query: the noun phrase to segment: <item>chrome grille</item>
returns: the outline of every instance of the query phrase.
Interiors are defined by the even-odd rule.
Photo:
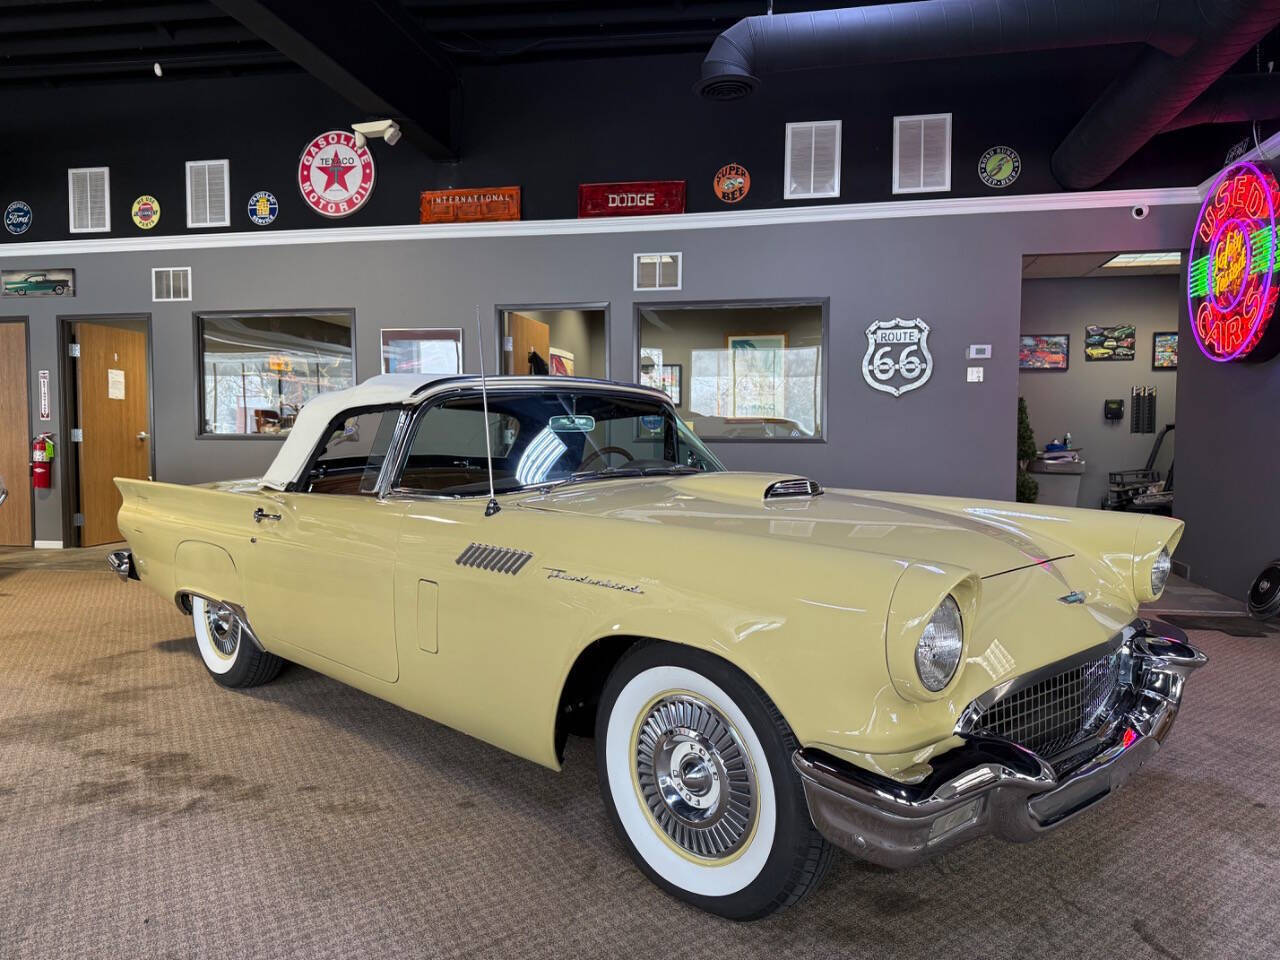
[[[974,721],[973,730],[1007,739],[1023,746],[1048,759],[1075,745],[1095,731],[1103,719],[1119,687],[1121,654],[1115,652],[1070,668],[1033,684],[1006,694],[984,709]]]

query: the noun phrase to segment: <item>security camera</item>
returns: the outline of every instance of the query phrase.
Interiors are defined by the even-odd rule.
[[[1139,204],[1132,207],[1131,214],[1135,220],[1143,220],[1149,215],[1149,207],[1144,204]]]
[[[401,132],[397,123],[389,119],[384,119],[353,124],[352,128],[355,132],[356,147],[361,150],[366,144],[368,139],[382,138],[390,146],[395,144],[401,137]]]

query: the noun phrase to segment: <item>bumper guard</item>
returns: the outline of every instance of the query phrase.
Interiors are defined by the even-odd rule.
[[[1009,740],[956,730],[964,744],[932,760],[932,772],[920,783],[902,783],[855,766],[816,749],[796,750],[792,760],[802,779],[812,821],[829,841],[869,861],[895,868],[911,866],[977,836],[992,835],[1016,842],[1027,842],[1056,827],[1118,788],[1157,752],[1177,714],[1186,677],[1207,660],[1176,626],[1139,618],[1123,631],[1119,642],[1132,667],[1105,719],[1087,740],[1070,751],[1069,761],[1057,757],[1061,771],[1039,755]]]

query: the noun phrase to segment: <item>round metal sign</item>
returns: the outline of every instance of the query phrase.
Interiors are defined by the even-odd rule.
[[[273,222],[278,215],[279,209],[276,197],[268,191],[258,191],[251,196],[248,203],[248,216],[253,223],[260,226],[264,226]]]
[[[18,235],[25,233],[31,227],[33,216],[32,209],[26,202],[18,200],[9,204],[5,211],[4,218],[5,227],[11,234]]]
[[[374,161],[367,145],[357,147],[354,132],[334,130],[318,135],[304,149],[299,161],[298,186],[305,202],[317,212],[326,217],[339,218],[353,214],[365,204],[373,189],[375,178]]]

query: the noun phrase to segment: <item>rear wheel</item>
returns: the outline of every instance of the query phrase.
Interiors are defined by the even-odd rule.
[[[202,659],[211,676],[221,685],[234,688],[249,687],[267,683],[278,675],[284,664],[281,658],[261,650],[250,640],[240,620],[230,608],[224,604],[193,596],[191,602],[196,642]]]
[[[755,919],[790,905],[818,884],[829,865],[832,849],[812,825],[799,778],[790,762],[796,739],[768,697],[750,679],[728,663],[706,652],[667,643],[651,643],[634,649],[619,662],[607,682],[597,715],[596,746],[602,796],[618,834],[641,870],[662,889],[688,903],[732,919]]]

